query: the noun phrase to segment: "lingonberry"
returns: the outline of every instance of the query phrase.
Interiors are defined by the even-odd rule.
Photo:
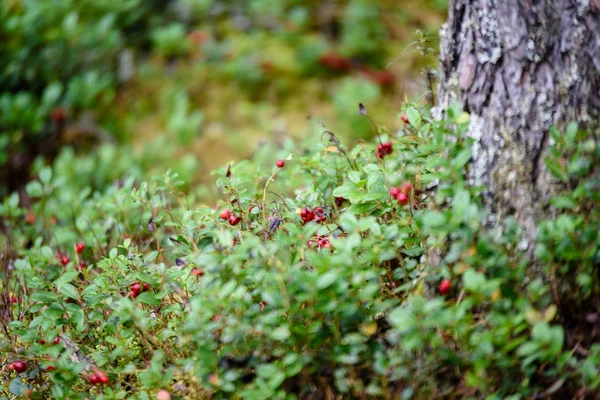
[[[276,162],[276,166],[279,168],[283,168],[285,164],[284,162],[285,161],[281,159]]]
[[[445,295],[446,294],[450,291],[452,284],[450,280],[448,279],[446,279],[442,281],[439,286],[439,292],[441,295]]]
[[[98,378],[100,384],[101,384],[105,385],[109,383],[109,379],[106,374],[105,374],[101,371],[97,371],[96,374]]]
[[[54,341],[53,339],[53,344],[58,344],[60,341],[59,337],[55,337]]]
[[[391,154],[393,151],[393,145],[390,141],[386,142],[381,145],[383,153],[387,154]]]
[[[100,383],[100,380],[98,376],[99,375],[93,374],[88,377],[88,382],[93,385]]]
[[[406,124],[410,124],[408,117],[406,113],[403,113],[401,117],[402,121]]]
[[[230,209],[226,208],[227,209],[223,209],[219,215],[220,218],[224,220],[227,220],[229,218],[231,211]]]
[[[65,266],[69,264],[70,260],[71,259],[67,256],[65,255],[61,257],[60,260],[61,265]]]
[[[402,192],[400,192],[396,197],[397,202],[403,205],[407,204],[409,199],[406,193]]]
[[[141,291],[141,287],[139,283],[135,283],[131,285],[130,290],[130,296],[133,298],[137,297],[139,295]]]
[[[394,187],[389,190],[389,192],[390,196],[396,198],[401,192],[400,188],[396,187]]]
[[[21,373],[25,372],[27,368],[27,364],[23,361],[16,361],[12,364],[16,373]]]
[[[409,194],[412,189],[412,184],[409,182],[405,182],[402,186],[402,190],[404,193]]]
[[[230,214],[228,220],[229,224],[233,226],[237,225],[240,221],[240,218],[236,215],[234,214]]]
[[[84,249],[85,246],[83,242],[79,242],[81,243],[77,243],[75,246],[76,253],[81,254]]]

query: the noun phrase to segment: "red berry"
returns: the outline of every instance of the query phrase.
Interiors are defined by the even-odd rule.
[[[202,270],[198,268],[193,268],[195,269],[191,269],[193,270],[191,271],[194,276],[204,276],[204,271],[202,271]]]
[[[397,202],[403,205],[407,204],[409,199],[406,193],[402,192],[400,192],[396,197]]]
[[[234,214],[230,214],[228,220],[230,225],[234,226],[238,224],[240,222],[240,218],[236,215]]]
[[[27,367],[26,363],[22,361],[16,361],[12,364],[14,368],[14,370],[18,373],[22,373],[26,371]]]
[[[59,107],[55,107],[51,112],[51,119],[55,122],[60,122],[65,120],[67,116],[67,111],[63,108]]]
[[[341,197],[337,197],[336,196],[335,201],[336,206],[341,207],[346,200],[345,198]]]
[[[100,379],[99,378],[96,374],[93,374],[88,377],[88,379],[89,383],[93,385],[100,383]]]
[[[97,371],[96,374],[98,378],[100,384],[101,384],[105,385],[109,383],[109,380],[107,376],[101,371]]]
[[[130,288],[132,290],[130,291],[140,292],[141,290],[141,286],[140,284],[136,282],[137,283],[132,284]]]
[[[79,242],[81,243],[77,243],[75,246],[76,253],[80,254],[84,249],[85,246],[83,242]]]
[[[350,71],[352,68],[352,61],[344,57],[337,53],[333,52],[327,52],[329,53],[322,54],[319,59],[320,64],[329,69],[344,72]]]
[[[83,261],[80,261],[77,269],[80,271],[83,271],[86,267],[87,269],[88,265],[87,262]]]
[[[48,365],[46,368],[47,371],[51,371],[56,370],[56,367],[51,365]]]
[[[226,220],[229,218],[231,211],[231,210],[227,208],[223,210],[222,210],[219,216],[221,219]]]
[[[389,141],[382,144],[382,149],[385,154],[391,154],[393,151],[393,144]]]
[[[14,363],[12,363],[8,365],[8,369],[10,370],[14,370],[15,368],[15,367]]]
[[[276,166],[279,168],[283,168],[285,164],[284,162],[285,161],[281,159],[276,162]]]
[[[70,258],[67,256],[62,256],[60,259],[60,263],[64,266],[68,265],[70,261]]]
[[[323,214],[324,212],[323,208],[319,207],[315,208],[315,211],[318,213]]]
[[[13,305],[14,304],[18,302],[18,298],[15,296],[10,296],[10,301]]]
[[[308,216],[309,212],[309,210],[305,208],[304,208],[302,209],[301,210],[300,215],[302,219],[304,219]]]
[[[41,345],[45,345],[46,343],[47,342],[43,339],[40,339],[39,342]]]
[[[395,197],[397,197],[401,192],[401,191],[398,187],[394,187],[389,190],[389,192],[390,196]]]
[[[53,344],[58,344],[60,341],[59,337],[57,337],[53,340]]]
[[[452,285],[450,280],[448,279],[446,279],[442,281],[439,286],[439,292],[442,296],[443,295],[447,294],[450,290]]]
[[[409,120],[406,113],[403,113],[401,117],[402,121],[406,124],[410,124]]]
[[[152,286],[148,283],[144,283],[142,284],[143,290],[144,291],[149,291],[151,287]]]
[[[405,182],[402,186],[402,192],[409,194],[412,189],[412,184],[409,182]]]

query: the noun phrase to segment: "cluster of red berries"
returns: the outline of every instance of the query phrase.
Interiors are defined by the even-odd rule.
[[[27,366],[26,362],[18,360],[8,365],[8,369],[11,370],[13,370],[18,373],[22,373],[26,371],[27,370]]]
[[[93,385],[105,385],[109,383],[109,379],[106,374],[105,375],[102,371],[96,370],[94,373],[89,376],[88,377],[88,382]]]
[[[309,208],[302,208],[300,212],[301,219],[302,219],[304,223],[306,223],[312,221],[320,222],[325,221],[326,217],[326,215],[322,207],[317,207],[313,210]]]
[[[393,151],[393,147],[392,142],[388,141],[384,143],[380,143],[377,147],[376,154],[377,158],[382,159],[387,155],[391,154]]]
[[[240,221],[240,218],[235,214],[230,211],[232,210],[225,208],[227,209],[222,210],[220,214],[219,215],[220,218],[224,220],[228,220],[229,224],[233,226],[237,225]]]
[[[323,236],[316,234],[314,239],[310,239],[307,243],[308,246],[312,248],[331,248],[330,238],[327,236],[323,235]]]
[[[396,187],[391,188],[389,192],[390,196],[396,199],[400,205],[406,205],[409,201],[410,193],[412,189],[412,184],[409,182],[405,182],[400,188]]]
[[[53,344],[58,344],[60,341],[59,337],[57,337],[53,340]],[[40,339],[39,342],[40,344],[45,345],[46,343],[47,342],[43,339]]]
[[[446,279],[442,281],[439,286],[439,293],[442,295],[448,294],[450,290],[452,286],[452,285],[451,281],[448,279]]]
[[[143,291],[149,291],[151,287],[149,283],[145,283],[141,284],[136,282],[131,285],[130,290],[130,297],[135,298]]]

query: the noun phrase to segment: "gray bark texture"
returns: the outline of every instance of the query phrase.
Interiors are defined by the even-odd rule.
[[[537,218],[547,215],[547,203],[550,197],[560,189],[547,171],[543,159],[550,140],[549,128],[553,125],[562,130],[569,121],[577,121],[583,128],[595,130],[600,126],[600,0],[450,0],[448,22],[441,28],[440,73],[438,110],[442,112],[455,100],[471,115],[470,136],[476,139],[469,179],[474,184],[487,186],[486,203],[496,220],[508,215],[516,216],[526,235],[525,245],[535,240]]]

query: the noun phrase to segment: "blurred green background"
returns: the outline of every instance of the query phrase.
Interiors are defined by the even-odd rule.
[[[291,141],[316,140],[325,127],[350,143],[374,135],[372,125],[357,113],[357,103],[364,102],[374,120],[391,130],[401,125],[397,114],[404,101],[424,102],[426,87],[423,68],[437,66],[434,53],[424,55],[415,42],[422,31],[430,40],[430,48],[437,48],[437,32],[446,15],[447,0],[408,1],[392,0],[301,1],[297,0],[60,0],[3,0],[0,17],[0,195],[23,190],[30,176],[43,164],[54,162],[68,176],[100,188],[126,175],[146,179],[170,169],[196,190],[213,181],[210,171],[231,161],[249,158],[261,146],[286,147]],[[202,195],[208,202],[216,196],[207,185]]]

